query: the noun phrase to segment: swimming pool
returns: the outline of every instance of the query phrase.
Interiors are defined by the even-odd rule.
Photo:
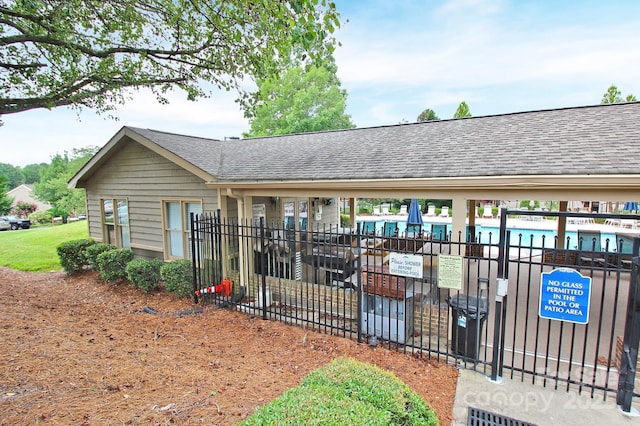
[[[510,244],[538,248],[544,247],[551,248],[555,247],[555,238],[557,234],[556,230],[552,229],[536,229],[514,228],[506,228],[511,231],[510,238]],[[481,244],[497,244],[499,241],[499,227],[491,226],[476,225],[476,236]],[[616,234],[612,233],[601,232],[601,246],[604,251],[607,246],[610,251],[615,251]],[[565,231],[565,241],[563,245],[570,249],[575,249],[578,245],[578,237],[576,231]],[[400,221],[391,221],[379,220],[375,222],[375,229],[380,235],[386,222],[395,222],[398,226],[398,231],[401,236],[406,230],[406,222]],[[423,229],[430,233],[433,225],[441,225],[443,222],[424,222]],[[447,232],[451,232],[451,224],[447,224]],[[582,244],[591,245],[590,241]],[[358,220],[358,223],[365,222],[364,220]]]

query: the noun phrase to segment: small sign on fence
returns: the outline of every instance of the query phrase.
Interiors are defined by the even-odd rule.
[[[392,275],[396,275],[415,278],[423,278],[423,263],[421,255],[412,255],[390,252],[389,269],[389,273]]]
[[[453,255],[446,255],[440,254],[438,257],[438,287],[452,289],[461,290],[464,276],[463,269],[463,256]]]
[[[548,319],[557,320],[581,324],[588,324],[591,290],[591,278],[583,276],[576,270],[569,268],[559,268],[549,272],[543,272],[541,278],[539,308],[539,317]]]

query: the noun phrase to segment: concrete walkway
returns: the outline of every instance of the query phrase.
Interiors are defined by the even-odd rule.
[[[454,409],[454,426],[467,425],[468,408],[472,407],[540,426],[573,425],[640,425],[640,401],[634,401],[631,414],[623,413],[616,403],[615,394],[608,394],[605,402],[601,391],[597,391],[591,399],[589,390],[584,390],[580,396],[575,389],[567,392],[565,387],[554,388],[554,383],[548,381],[546,387],[542,387],[542,378],[537,378],[536,384],[531,384],[531,377],[522,381],[518,378],[514,380],[504,379],[494,383],[483,373],[462,369],[458,381]]]

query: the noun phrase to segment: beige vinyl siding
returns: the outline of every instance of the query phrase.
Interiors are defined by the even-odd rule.
[[[132,248],[163,252],[162,200],[175,199],[201,200],[203,212],[217,210],[217,191],[205,187],[203,180],[137,143],[130,140],[125,146],[106,161],[88,183],[87,190],[89,229],[91,237],[102,241],[102,230],[100,222],[100,198],[128,198],[131,239]]]

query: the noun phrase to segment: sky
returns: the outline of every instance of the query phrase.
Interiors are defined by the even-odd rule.
[[[624,95],[633,94],[640,98],[640,0],[444,0],[335,0],[343,25],[334,35],[342,44],[335,52],[338,75],[347,94],[347,111],[358,128],[414,122],[424,109],[431,108],[442,119],[452,118],[461,101],[466,101],[473,116],[480,116],[598,104],[609,86],[615,84]],[[65,107],[48,110],[36,110],[3,116],[4,125],[0,128],[1,162],[23,167],[28,164],[48,162],[57,154],[71,153],[73,149],[104,145],[124,125],[217,139],[240,136],[250,128],[232,92],[216,92],[211,98],[195,102],[187,101],[184,93],[177,91],[169,95],[169,105],[159,105],[148,91],[132,93],[133,99],[116,111],[117,121],[88,109],[79,112]]]

